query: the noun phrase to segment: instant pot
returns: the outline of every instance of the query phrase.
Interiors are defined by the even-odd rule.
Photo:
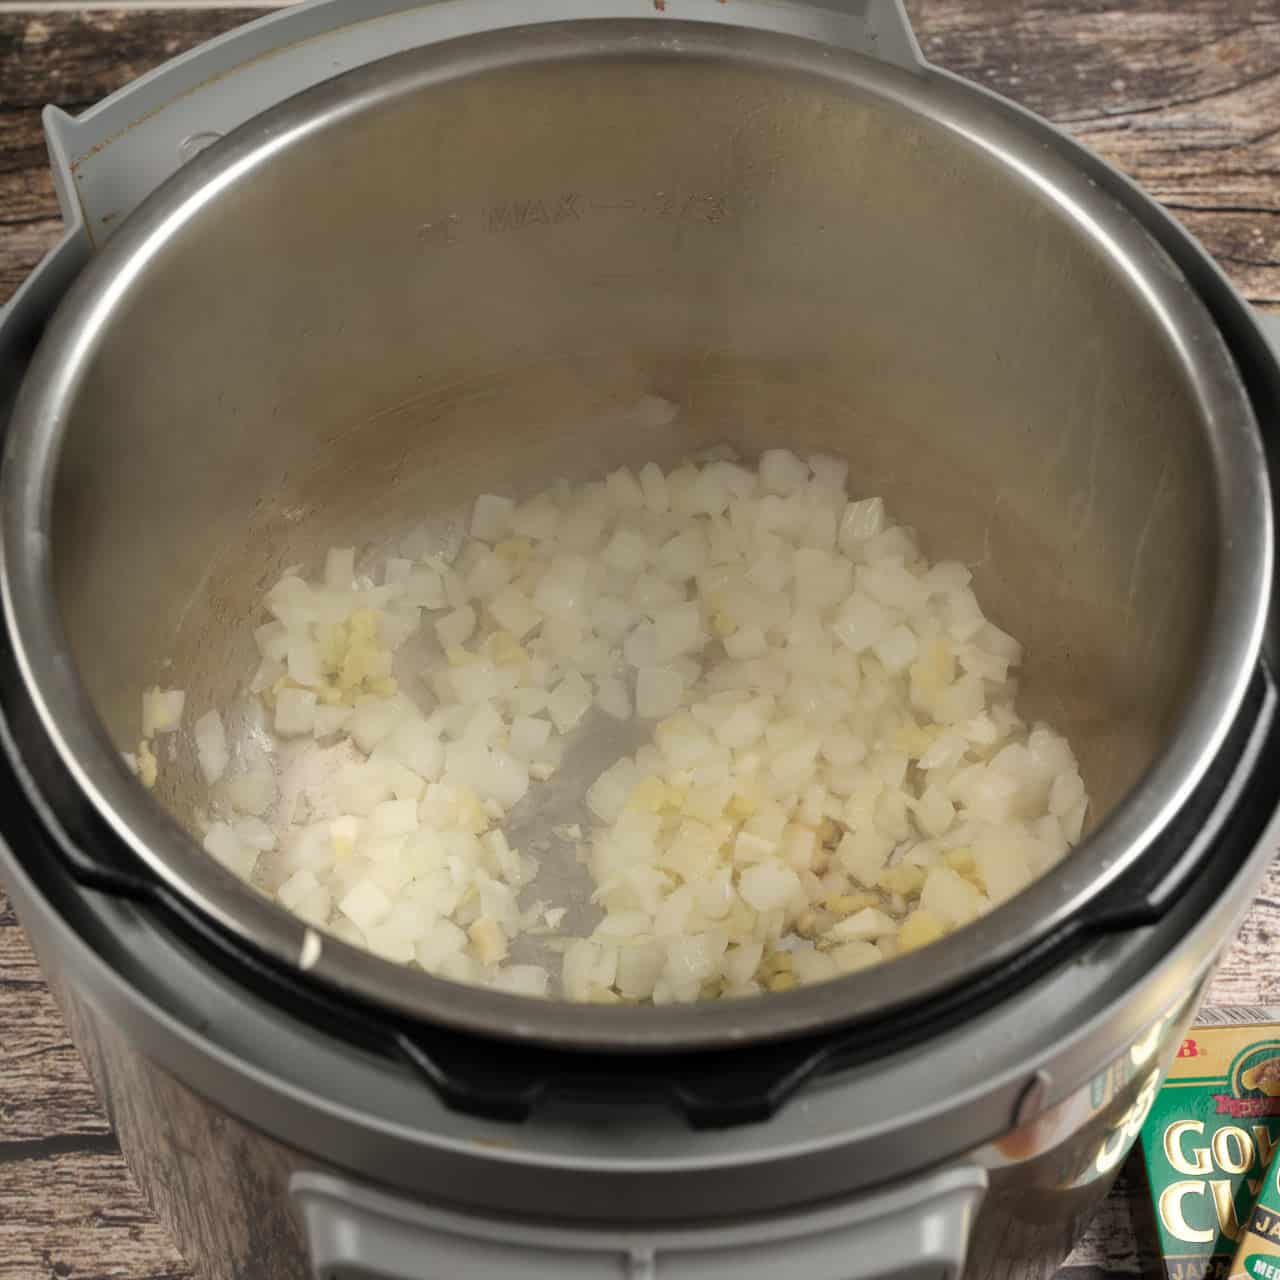
[[[0,869],[141,1187],[200,1277],[855,1277],[1053,1273],[1109,1187],[1275,845],[1274,530],[1269,472],[1280,372],[1257,319],[1193,240],[1123,177],[1041,120],[924,62],[899,4],[878,0],[555,0],[524,8],[496,0],[316,0],[266,18],[170,63],[80,117],[45,116],[67,233],[5,310],[0,329],[4,644],[0,667],[5,804]],[[1095,803],[1088,838],[1056,870],[973,926],[891,965],[786,994],[682,1009],[582,1007],[461,988],[321,938],[213,863],[183,831],[199,794],[194,750],[184,739],[153,797],[126,770],[142,687],[179,682],[203,705],[227,703],[249,670],[244,617],[278,570],[342,539],[378,540],[483,490],[521,491],[728,442],[749,454],[778,444],[848,456],[855,491],[882,494],[925,541],[970,564],[990,614],[1028,644],[1022,703],[1071,738]]]

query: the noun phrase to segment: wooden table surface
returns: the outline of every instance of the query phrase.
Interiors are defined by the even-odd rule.
[[[1064,126],[1138,180],[1200,238],[1250,300],[1280,310],[1280,0],[1043,0],[907,0],[927,57],[1013,98]],[[127,1280],[178,1280],[191,1274],[141,1199],[0,887],[0,1280],[121,1278]],[[221,7],[209,0],[133,0],[116,8],[64,0],[0,2],[0,303],[4,302],[57,237],[60,227],[37,114],[46,101],[80,111],[157,63],[274,5],[270,0],[252,7]],[[1280,870],[1275,866],[1212,990],[1214,1005],[1280,1005]],[[1085,1272],[1136,1273],[1129,1197],[1146,1193],[1132,1165],[1069,1265],[1082,1280]]]

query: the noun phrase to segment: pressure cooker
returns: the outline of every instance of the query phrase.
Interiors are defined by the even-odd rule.
[[[630,1276],[983,1276],[1014,1264],[1049,1275],[1073,1245],[1130,1149],[1205,984],[1260,880],[1277,840],[1271,465],[1280,370],[1257,319],[1191,237],[1125,178],[1041,119],[925,62],[897,0],[546,0],[310,0],[181,56],[75,119],[51,108],[45,122],[67,232],[5,310],[0,327],[3,846],[0,869],[141,1187],[200,1277]],[[193,803],[194,764],[179,762],[160,804],[125,767],[140,689],[171,669],[214,702],[235,687],[248,605],[275,572],[345,537],[379,537],[480,489],[678,457],[725,438],[749,454],[779,443],[848,456],[857,483],[973,569],[985,602],[1028,642],[1023,697],[1071,737],[1095,801],[1093,829],[1059,868],[967,929],[883,967],[794,992],[685,1008],[587,1008],[460,987],[328,940],[317,950],[302,924],[208,859],[173,815]],[[637,415],[656,396],[678,413]]]

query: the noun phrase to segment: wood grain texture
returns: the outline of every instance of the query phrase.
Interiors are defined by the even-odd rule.
[[[1147,0],[1028,3],[1023,0],[908,0],[926,55],[1064,125],[1163,200],[1209,248],[1248,297],[1270,306],[1280,302],[1280,0]],[[0,302],[8,296],[56,237],[59,226],[38,123],[38,110],[47,100],[78,111],[167,57],[257,15],[261,10],[72,11],[67,13],[0,13],[0,228],[6,244],[0,256]]]
[[[26,1161],[0,1162],[0,1250],[0,1280],[190,1280],[190,1272],[135,1188],[118,1150],[88,1154],[82,1150],[54,1151]],[[33,1184],[39,1187],[39,1195],[32,1195]]]
[[[1280,1006],[1280,860],[1272,865],[1262,889],[1251,906],[1233,946],[1224,959],[1206,998],[1206,1004],[1225,1007],[1257,1005],[1274,1009]]]
[[[259,10],[238,9],[177,11],[71,11],[64,13],[0,13],[0,304],[7,300],[60,235],[62,230],[40,123],[40,110],[49,102],[76,114],[165,60],[263,13]]]
[[[68,1035],[57,1006],[4,893],[0,887],[0,1164],[9,1161],[30,1145],[58,1139],[100,1139],[111,1134],[84,1069]]]
[[[1280,306],[1280,0],[1045,0],[907,0],[927,57],[1054,119],[1130,174],[1188,225],[1253,301]],[[188,1280],[189,1275],[138,1196],[18,925],[0,889],[0,1280],[58,1277],[74,1280]],[[256,15],[260,10],[79,12],[66,0],[66,12],[0,13],[0,303],[9,296],[61,232],[38,118],[45,101],[79,111],[166,58]],[[1280,865],[1274,866],[1210,992],[1214,1005],[1280,1005]],[[1131,1209],[1146,1194],[1140,1171],[1132,1165],[1071,1262],[1070,1280],[1138,1273]]]
[[[4,892],[0,887],[0,1280],[191,1280],[191,1274],[138,1191],[38,967]]]
[[[1122,1172],[1111,1194],[1098,1211],[1084,1238],[1080,1242],[1056,1280],[1095,1280],[1100,1276],[1137,1275],[1142,1271],[1135,1243],[1131,1198],[1147,1194],[1140,1159],[1131,1157]]]
[[[1139,182],[1197,235],[1251,301],[1280,305],[1280,6],[1273,0],[1171,0],[1165,3],[1023,3],[1013,0],[907,0],[925,53],[931,60],[1015,100],[1063,126]]]

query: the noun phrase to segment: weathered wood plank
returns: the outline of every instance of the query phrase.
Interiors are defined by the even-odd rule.
[[[61,226],[38,113],[49,102],[76,114],[163,61],[264,13],[255,9],[75,12],[69,5],[66,13],[0,13],[0,304],[7,300],[59,237]]]
[[[1079,1243],[1056,1280],[1086,1280],[1082,1272],[1086,1270],[1105,1275],[1136,1275],[1142,1272],[1136,1245],[1132,1208],[1133,1198],[1147,1194],[1140,1160],[1131,1158],[1122,1169],[1111,1194],[1098,1211],[1085,1236]]]
[[[165,1232],[150,1213],[118,1152],[53,1151],[26,1161],[0,1163],[0,1280],[190,1280],[190,1273]]]
[[[1280,39],[1280,10],[1273,0],[1112,0],[1056,4],[1055,0],[906,0],[925,55],[1037,111],[1060,121],[1083,121],[1164,112],[1214,100],[1275,73],[1275,45]]]
[[[52,998],[4,891],[0,885],[0,1280],[107,1280],[191,1280],[168,1235],[142,1200]]]
[[[1257,303],[1280,304],[1280,6],[1273,0],[1198,0],[1194,2],[1028,3],[1007,0],[907,0],[927,57],[1060,123],[1166,203],[1218,259],[1241,290]]]
[[[910,9],[926,52],[932,59],[1061,122],[1173,207],[1255,302],[1280,303],[1280,6],[1277,0],[1212,0],[1073,4],[1021,3],[1016,0],[911,0]],[[46,100],[79,110],[163,59],[262,12],[260,10],[0,13],[0,79],[5,107],[26,117],[22,123],[0,116],[7,158],[0,162],[0,228],[19,220],[28,228],[0,256],[0,299],[7,297],[57,234],[56,214],[35,113]]]
[[[90,105],[153,67],[204,40],[263,15],[263,10],[245,8],[128,10],[70,8],[64,13],[10,11],[0,15],[0,83],[5,107],[39,109],[51,101],[72,111]]]
[[[0,885],[0,904],[4,909],[4,914],[0,914],[0,989],[20,993],[25,990],[42,990],[45,986],[43,976]]]
[[[1280,859],[1272,863],[1261,891],[1252,904],[1234,943],[1225,956],[1206,998],[1206,1003],[1215,1006],[1245,1006],[1280,1007]]]
[[[3,891],[0,886],[0,1162],[17,1158],[27,1145],[55,1139],[100,1138],[111,1133],[86,1072],[62,1022],[61,1015]]]
[[[111,1132],[82,1063],[62,1023],[60,1013],[47,987],[34,985],[11,987],[0,984],[0,1162],[22,1145],[58,1137],[102,1136]],[[12,927],[4,932],[18,934]]]

